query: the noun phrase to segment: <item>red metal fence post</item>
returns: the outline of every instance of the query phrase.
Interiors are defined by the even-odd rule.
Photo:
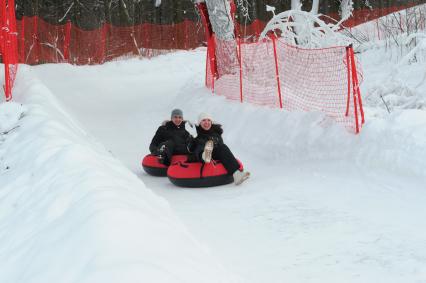
[[[106,23],[104,23],[102,27],[101,35],[102,49],[101,47],[100,61],[101,63],[105,63],[107,60],[107,34],[108,24]]]
[[[353,101],[354,105],[355,125],[355,129],[358,134],[360,130],[360,126],[358,114],[358,102],[360,102],[360,98],[357,94],[359,91],[359,87],[357,82],[357,77],[355,60],[352,46],[350,46],[349,49],[351,60],[351,65],[352,83]],[[361,114],[363,117],[362,105],[359,105]]]
[[[32,26],[32,34],[33,44],[29,52],[35,54],[35,58],[34,62],[31,62],[32,64],[37,63],[39,63],[40,59],[40,50],[38,34],[38,17],[36,16],[33,17]]]
[[[20,61],[21,63],[25,63],[25,17],[23,17],[21,21],[21,27],[20,48]]]
[[[67,22],[65,25],[65,31],[64,48],[64,60],[69,63],[70,55],[69,48],[70,50],[71,34],[71,21],[67,21]]]
[[[363,108],[361,95],[359,86],[358,75],[356,65],[355,57],[353,47],[351,46],[350,48],[351,52],[352,72],[352,78],[354,86],[354,95],[358,100],[359,108],[361,116],[361,125],[365,123],[365,120]]]
[[[350,99],[351,91],[351,61],[350,50],[350,46],[347,46],[346,48],[346,52],[347,78],[347,84],[348,88],[347,97],[347,104],[346,109],[345,116],[348,116],[349,114]]]
[[[205,32],[207,44],[207,49],[210,67],[210,71],[212,76],[212,90],[214,93],[214,81],[217,77],[217,66],[216,55],[215,38],[212,29],[208,13],[207,7],[205,3],[197,3],[196,6],[201,16],[202,21],[205,28]]]
[[[275,67],[277,84],[279,100],[280,108],[283,108],[282,100],[281,87],[280,83],[279,70],[276,46],[276,36],[273,34],[271,34],[272,44],[273,42],[274,55]]]
[[[5,83],[4,88],[6,101],[10,101],[12,98],[12,89],[17,69],[18,58],[17,47],[17,39],[16,22],[14,6],[14,0],[4,0],[1,2],[0,27],[0,40],[2,41],[0,44],[0,51],[2,55],[5,71]],[[11,68],[13,68],[13,72],[11,72]]]
[[[238,53],[239,65],[239,70],[240,76],[239,74],[240,84],[240,101],[242,104],[243,100],[243,81],[242,64],[242,55],[241,42],[241,38],[238,37],[237,39],[238,45]]]
[[[184,48],[185,50],[189,48],[189,46],[191,46],[188,39],[189,39],[188,32],[188,21],[186,18],[183,22],[184,26]]]
[[[6,100],[8,100],[9,94],[9,75],[8,70],[9,72],[7,50],[8,50],[7,37],[8,31],[7,22],[6,1],[2,0],[0,4],[1,4],[0,9],[1,7],[0,18],[0,52],[2,56],[4,66],[5,74],[5,83],[3,87],[5,94]]]
[[[215,80],[217,77],[218,72],[217,68],[216,53],[216,48],[215,37],[213,34],[208,40],[207,52],[208,54],[210,70],[209,69],[211,76],[211,85],[212,91],[214,94],[214,86]]]

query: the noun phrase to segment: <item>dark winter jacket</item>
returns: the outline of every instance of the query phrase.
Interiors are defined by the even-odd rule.
[[[222,126],[219,124],[212,124],[211,128],[207,131],[205,130],[200,126],[196,126],[197,136],[194,142],[196,147],[200,147],[204,148],[205,143],[209,140],[213,141],[215,147],[218,145],[222,145],[223,143],[222,135],[223,131]]]
[[[192,138],[188,131],[185,129],[185,125],[186,121],[184,121],[177,127],[172,121],[168,121],[163,125],[158,128],[152,140],[149,148],[152,154],[156,154],[160,145],[165,142],[169,141],[173,141],[174,145],[173,153],[181,153],[183,154],[188,153],[188,147],[192,141]]]

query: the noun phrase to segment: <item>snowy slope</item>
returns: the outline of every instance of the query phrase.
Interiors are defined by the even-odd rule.
[[[0,201],[0,282],[133,282],[142,278],[145,282],[197,282],[201,277],[203,282],[234,282],[233,276],[229,274],[187,230],[171,210],[168,203],[154,194],[133,174],[128,170],[66,113],[47,87],[32,75],[32,71],[22,66],[20,70],[20,78],[16,88],[16,98],[26,106],[0,116],[4,125],[13,128],[9,121],[16,122],[16,128],[1,136],[0,145],[1,174]],[[23,117],[16,121],[23,109]]]
[[[24,176],[40,166],[47,155],[51,156],[49,165],[37,174],[43,175],[54,167],[57,173],[75,172],[73,179],[86,185],[78,190],[75,198],[66,197],[78,188],[69,175],[58,176],[60,192],[56,195],[45,185],[54,181],[48,177],[24,182],[21,188],[14,179],[16,175],[2,172],[1,181],[9,185],[0,192],[5,196],[17,191],[26,206],[22,210],[25,217],[33,205],[23,192],[29,191],[45,202],[46,207],[53,205],[64,231],[75,231],[88,244],[81,247],[71,238],[69,244],[53,246],[47,252],[62,258],[67,247],[82,249],[87,256],[102,253],[101,261],[117,256],[123,260],[88,266],[72,257],[63,260],[75,269],[69,283],[79,276],[90,282],[105,282],[85,274],[84,266],[104,279],[111,272],[123,279],[119,282],[134,282],[146,276],[138,271],[154,263],[175,270],[156,273],[152,276],[173,276],[169,283],[183,277],[183,282],[219,282],[223,279],[253,282],[426,282],[426,230],[422,225],[426,212],[424,205],[426,198],[426,111],[417,109],[397,109],[389,115],[379,104],[366,102],[367,122],[360,135],[354,135],[333,124],[321,126],[322,116],[317,113],[291,113],[228,101],[212,95],[203,86],[205,49],[161,56],[150,60],[131,60],[108,63],[102,66],[78,67],[60,64],[31,67],[20,73],[16,99],[32,109],[45,109],[58,126],[46,130],[49,138],[24,154],[12,154],[24,150],[25,146],[17,144],[18,136],[10,141],[8,147],[1,146],[3,156],[13,161],[18,155],[26,157],[16,166]],[[224,127],[226,141],[252,174],[252,178],[240,187],[232,185],[201,190],[176,188],[165,179],[147,176],[141,169],[140,160],[146,153],[154,131],[176,106],[182,108],[187,119],[194,121],[200,111],[209,111]],[[38,270],[47,277],[63,271],[58,265],[48,271],[40,268],[31,259],[22,264],[24,258],[39,254],[45,245],[37,235],[31,249],[20,249],[21,257],[9,262],[8,272],[0,271],[0,278],[16,282],[22,265],[28,270]],[[362,93],[366,96],[382,81],[386,81],[386,64],[381,50],[372,49],[362,55],[365,77]],[[93,222],[85,222],[89,231],[80,228],[71,204],[88,190],[95,193],[82,204],[83,217],[99,206],[124,207],[125,212],[116,220],[95,214]],[[28,229],[12,224],[2,230],[2,237],[8,233],[18,240],[44,226],[47,209],[37,210],[39,215]],[[69,135],[77,145],[69,156],[62,152],[65,142],[49,141],[52,136],[62,140]],[[39,138],[32,126],[20,136],[27,146]],[[141,234],[128,240],[127,233],[114,233],[117,223],[127,223],[123,229]],[[10,257],[14,250],[0,243],[1,254]],[[0,207],[13,207],[14,198],[3,198]],[[47,228],[46,233],[53,242],[62,236]],[[9,223],[14,223],[16,215],[11,213],[1,213]],[[21,122],[36,123],[40,118],[27,116]],[[194,269],[184,263],[195,258],[199,266]],[[417,76],[412,66],[407,66],[406,73]],[[133,262],[135,258],[145,259],[134,266],[124,262]],[[140,241],[148,230],[150,242]],[[116,247],[115,243],[126,243],[127,250]],[[170,253],[174,265],[162,258]],[[69,219],[62,218],[61,211],[68,211]],[[162,246],[169,240],[171,244],[166,252]],[[155,229],[158,218],[163,225]],[[46,257],[43,262],[51,264],[52,260]],[[208,268],[208,274],[196,277]],[[22,282],[31,282],[29,274]],[[56,149],[61,153],[57,156],[51,152]],[[424,93],[425,85],[416,89]],[[95,242],[97,248],[88,249]],[[113,233],[113,239],[104,236]],[[107,209],[106,215],[114,214]]]

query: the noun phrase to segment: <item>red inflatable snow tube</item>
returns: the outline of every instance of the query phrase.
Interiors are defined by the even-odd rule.
[[[167,176],[167,172],[168,166],[165,165],[160,163],[157,156],[151,154],[147,154],[143,159],[142,162],[142,166],[146,173],[150,175],[157,176]],[[187,160],[187,155],[174,155],[171,160],[171,164],[179,162],[183,162]]]
[[[173,164],[169,167],[167,171],[167,175],[169,179],[174,185],[182,187],[188,187],[192,188],[199,187],[207,187],[218,186],[228,184],[233,182],[233,176],[228,174],[225,168],[220,162],[216,161],[212,161],[212,162],[204,164],[200,162],[191,163],[185,162],[178,162]],[[238,161],[240,164],[240,171],[243,167],[240,161]]]

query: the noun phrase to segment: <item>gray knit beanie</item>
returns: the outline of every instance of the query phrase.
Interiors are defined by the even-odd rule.
[[[173,118],[175,116],[179,116],[183,117],[183,113],[182,110],[178,109],[173,109],[171,113],[171,118]]]

